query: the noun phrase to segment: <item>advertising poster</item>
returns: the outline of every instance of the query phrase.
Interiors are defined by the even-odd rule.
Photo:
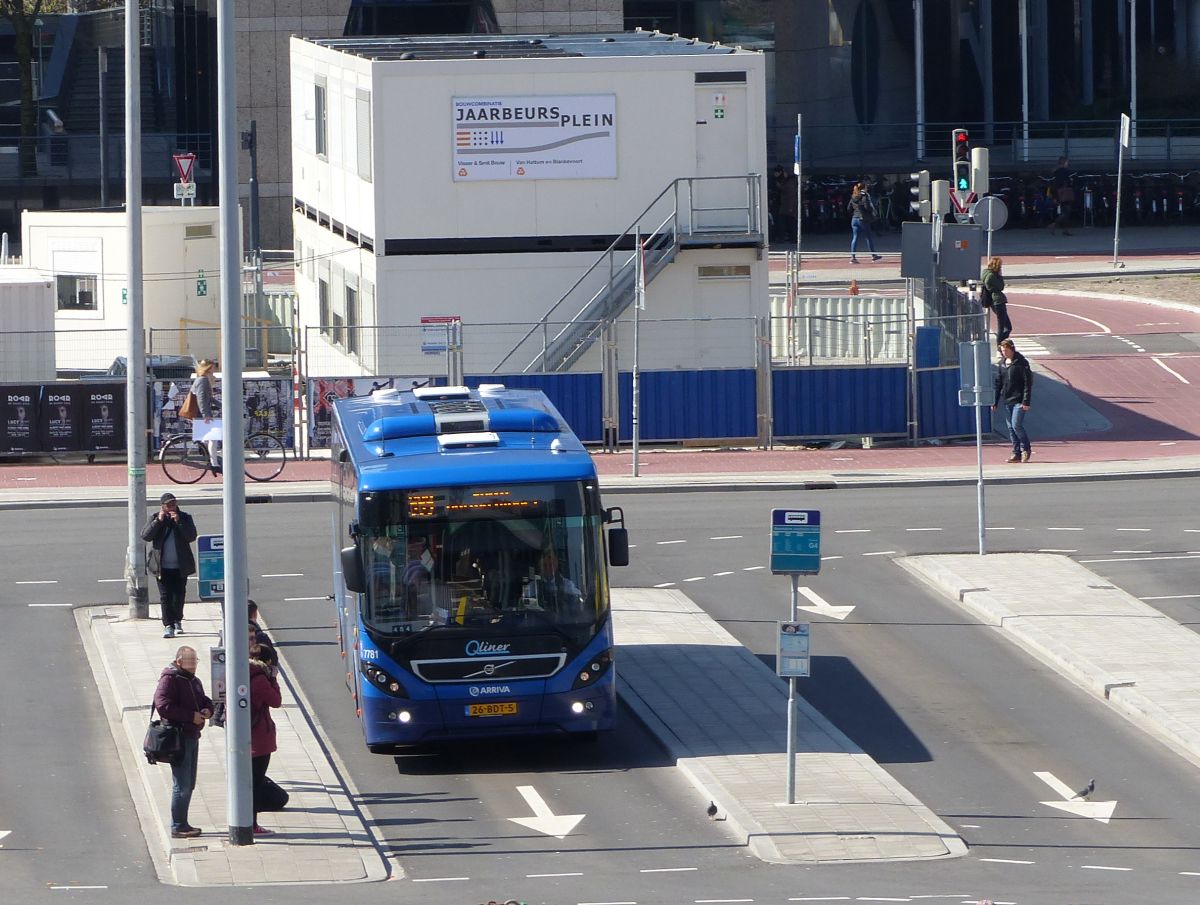
[[[86,385],[82,387],[84,401],[83,416],[83,450],[88,451],[123,451],[126,445],[125,426],[125,383]]]
[[[244,421],[245,436],[259,432],[266,432],[278,437],[286,448],[294,449],[295,439],[291,379],[287,377],[243,379]],[[191,378],[177,380],[157,381],[152,384],[151,422],[154,448],[159,449],[167,439],[179,434],[192,436],[192,422],[178,418],[178,412],[191,386]],[[221,384],[218,380],[214,392],[214,417],[221,417]]]
[[[43,451],[68,452],[81,450],[82,420],[85,414],[83,402],[84,390],[83,386],[50,384],[44,388],[40,425],[43,439]]]
[[[355,396],[365,396],[376,390],[389,385],[403,391],[418,386],[439,385],[444,382],[441,378],[402,376],[360,376],[356,377],[339,377],[307,378],[308,449],[328,449],[331,444],[331,426],[334,400]]]
[[[36,426],[38,422],[39,410],[40,386],[33,384],[24,385],[11,384],[2,386],[0,399],[3,403],[0,413],[0,453],[22,453],[40,451],[40,440]]]
[[[524,97],[453,97],[453,181],[568,179],[613,179],[617,177],[616,95],[571,95]]]

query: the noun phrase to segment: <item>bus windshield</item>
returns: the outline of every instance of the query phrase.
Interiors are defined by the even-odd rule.
[[[444,626],[496,625],[550,627],[571,632],[596,623],[607,615],[608,597],[601,555],[601,515],[595,487],[569,482],[437,488],[369,493],[362,497],[360,524],[368,586],[362,614],[369,630],[389,636]]]

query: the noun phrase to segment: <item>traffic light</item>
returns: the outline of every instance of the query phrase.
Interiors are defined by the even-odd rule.
[[[915,214],[924,222],[929,222],[931,217],[930,173],[927,169],[922,171],[910,173],[911,186],[910,191],[913,197],[910,201],[910,211]]]
[[[986,196],[990,192],[989,171],[989,149],[976,147],[971,152],[971,179],[970,188],[973,193],[980,197]]]
[[[965,193],[971,191],[971,156],[970,141],[968,131],[962,128],[953,130],[952,135],[953,161],[953,176],[952,187],[959,193]]]

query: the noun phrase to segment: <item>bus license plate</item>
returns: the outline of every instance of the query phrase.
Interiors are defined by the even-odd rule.
[[[492,703],[476,703],[467,705],[465,709],[467,717],[485,717],[518,714],[518,702],[494,702]]]

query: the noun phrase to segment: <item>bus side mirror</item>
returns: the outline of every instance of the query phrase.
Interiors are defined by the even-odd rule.
[[[608,534],[608,543],[609,561],[612,566],[628,566],[629,559],[628,532],[624,527],[609,529]]]
[[[340,549],[340,557],[344,583],[347,589],[352,592],[361,593],[366,590],[366,580],[357,544]]]

